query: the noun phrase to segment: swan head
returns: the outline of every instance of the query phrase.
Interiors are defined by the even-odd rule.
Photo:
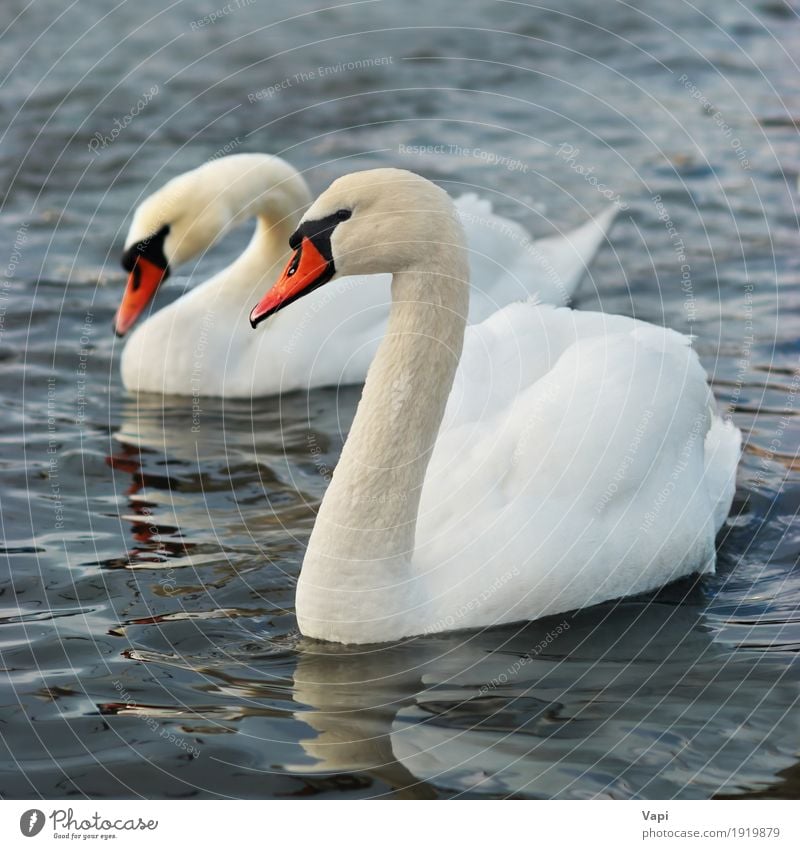
[[[420,268],[429,269],[436,263],[436,244],[463,245],[463,235],[454,205],[445,191],[419,175],[404,170],[385,168],[352,173],[336,180],[308,209],[290,240],[290,246],[294,252],[279,280],[251,312],[250,321],[253,327],[281,309],[337,277],[360,275],[395,274]]]
[[[264,215],[275,222],[291,217],[292,227],[311,199],[305,180],[293,167],[280,158],[264,154],[238,154],[213,160],[174,178],[143,201],[136,208],[120,262],[129,275],[124,295],[114,320],[114,330],[120,337],[129,330],[153,298],[158,288],[174,269],[205,251],[234,225],[255,215]]]

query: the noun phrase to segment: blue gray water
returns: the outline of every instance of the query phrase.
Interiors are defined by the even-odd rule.
[[[797,177],[800,170],[800,5],[782,0],[625,3],[567,0],[551,8],[524,2],[358,2],[315,13],[318,0],[189,3],[3,0],[0,147],[4,273],[0,287],[0,450],[3,564],[0,579],[0,797],[628,797],[797,796],[800,789],[798,650],[800,646],[800,459],[800,257],[798,253]],[[109,327],[125,279],[117,261],[134,204],[166,179],[221,152],[278,152],[304,171],[316,192],[345,170],[391,164],[418,170],[456,193],[474,188],[540,236],[578,223],[616,197],[623,208],[612,236],[583,285],[578,306],[634,315],[692,333],[721,405],[743,431],[746,445],[732,517],[721,533],[717,575],[525,627],[438,637],[364,651],[325,647],[299,638],[293,613],[294,583],[325,482],[319,467],[334,465],[357,400],[357,387],[248,402],[203,401],[200,432],[192,432],[191,399],[128,396],[119,382],[119,345]],[[242,230],[171,281],[162,302],[231,260],[248,238]],[[440,152],[408,154],[410,145],[438,145]]]

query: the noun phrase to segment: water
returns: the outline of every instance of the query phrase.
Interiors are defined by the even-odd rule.
[[[313,2],[244,2],[214,23],[197,23],[218,4],[56,2],[5,0],[2,45],[8,61],[0,165],[6,268],[0,302],[2,517],[0,795],[7,797],[626,797],[797,796],[800,786],[798,695],[800,504],[800,266],[797,213],[800,5],[783,2],[602,3],[571,0],[555,10],[524,4],[368,2],[312,14]],[[143,194],[222,150],[279,152],[305,171],[315,191],[345,170],[393,163],[418,170],[457,193],[472,186],[541,236],[578,223],[608,202],[592,179],[628,206],[582,289],[579,306],[635,315],[693,333],[721,405],[744,431],[746,445],[732,517],[722,532],[717,576],[673,585],[656,594],[520,627],[431,638],[365,650],[325,647],[299,638],[293,613],[294,582],[325,482],[320,466],[334,466],[358,398],[357,387],[247,402],[202,401],[202,427],[193,433],[192,399],[126,396],[109,323],[125,281],[117,260],[131,209]],[[231,260],[248,238],[243,230],[174,278],[162,301]],[[447,145],[447,152],[412,156],[400,145]],[[506,167],[488,161],[489,154],[520,164]],[[352,70],[337,64],[379,58]]]

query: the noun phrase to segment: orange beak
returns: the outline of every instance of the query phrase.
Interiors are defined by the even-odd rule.
[[[154,296],[159,285],[166,275],[166,269],[161,268],[157,265],[143,256],[138,256],[130,273],[122,301],[119,307],[114,320],[114,328],[117,335],[122,337],[129,330]]]
[[[250,313],[250,324],[254,329],[259,323],[291,303],[309,293],[331,279],[335,272],[333,261],[326,259],[311,239],[304,235],[299,246],[276,283]]]

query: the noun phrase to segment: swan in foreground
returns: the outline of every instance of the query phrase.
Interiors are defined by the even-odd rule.
[[[138,206],[125,242],[123,265],[131,273],[114,324],[118,335],[126,334],[149,305],[161,282],[177,267],[205,251],[235,225],[255,217],[257,226],[248,247],[232,264],[143,322],[132,334],[122,353],[121,376],[126,389],[171,394],[251,397],[319,386],[362,382],[385,328],[390,302],[390,278],[340,280],[291,309],[274,322],[271,334],[251,334],[246,320],[249,307],[287,261],[289,237],[312,199],[305,180],[292,166],[277,157],[259,154],[239,154],[215,160],[174,178]],[[610,227],[615,211],[613,207],[569,234],[534,241],[518,224],[493,214],[490,203],[467,194],[455,202],[467,232],[473,285],[470,322],[480,321],[505,304],[535,294],[541,302],[561,304],[568,302]]]
[[[290,241],[295,253],[278,281],[250,313],[253,327],[314,289],[323,290],[339,275],[392,274],[392,304],[387,330],[370,367],[357,412],[310,537],[297,587],[296,612],[303,635],[340,643],[374,643],[441,631],[485,627],[546,616],[653,589],[684,575],[714,570],[715,536],[730,509],[740,448],[740,431],[717,415],[706,375],[686,336],[633,319],[522,302],[509,305],[478,325],[467,327],[469,288],[464,232],[447,193],[412,172],[383,169],[352,174],[336,181],[311,206]]]

